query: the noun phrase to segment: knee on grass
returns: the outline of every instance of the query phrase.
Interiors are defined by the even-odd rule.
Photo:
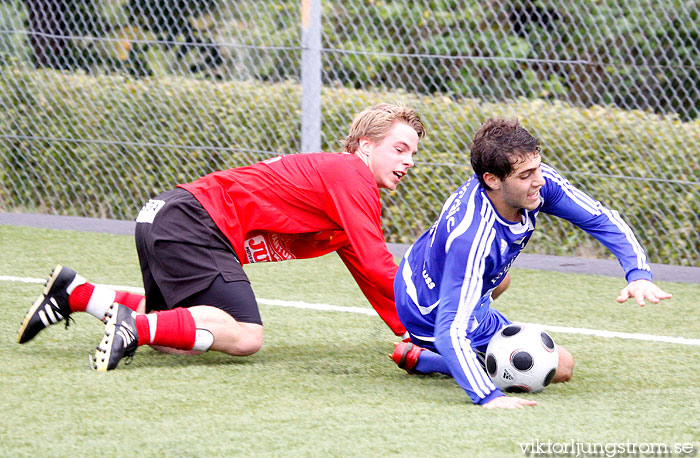
[[[567,382],[572,378],[573,374],[574,365],[575,365],[574,359],[570,352],[563,347],[558,346],[559,361],[557,369],[555,376],[553,380],[554,383]]]
[[[240,323],[239,332],[231,336],[215,336],[214,344],[211,348],[233,356],[248,356],[257,352],[261,349],[263,341],[263,327],[255,324]]]

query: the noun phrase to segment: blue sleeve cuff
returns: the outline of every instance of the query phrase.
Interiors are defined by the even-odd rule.
[[[481,405],[485,404],[498,397],[504,396],[504,394],[501,390],[497,388],[497,389],[493,391],[488,395],[484,398],[479,401],[478,404]]]
[[[652,275],[651,271],[647,270],[639,269],[632,269],[626,273],[626,279],[628,283],[638,280],[645,280],[652,281]]]

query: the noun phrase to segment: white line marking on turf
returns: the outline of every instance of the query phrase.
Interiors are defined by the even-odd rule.
[[[329,311],[346,312],[369,315],[377,316],[377,313],[373,309],[347,306],[338,306],[327,304],[315,304],[296,301],[273,300],[257,298],[258,302],[268,305],[306,309],[311,309],[325,311]]]
[[[700,346],[700,339],[694,339],[679,337],[665,336],[637,333],[628,333],[611,331],[538,324],[540,326],[552,332],[561,333],[587,335],[598,337],[611,338],[618,338],[636,340],[661,342],[687,345]],[[267,305],[326,311],[353,313],[376,316],[376,312],[372,309],[366,308],[339,306],[327,304],[315,304],[297,301],[272,300],[268,299],[256,298],[259,303]],[[0,281],[4,281],[43,284],[47,280],[43,279],[8,276],[0,276]],[[145,289],[139,287],[134,287],[119,285],[102,285],[113,289],[143,294]]]
[[[45,283],[46,279],[27,278],[11,276],[0,276],[0,280],[5,281],[17,282],[30,283]]]
[[[665,336],[637,333],[627,333],[611,331],[568,327],[552,325],[538,325],[552,332],[559,333],[577,334],[608,338],[619,338],[635,340],[662,342],[689,345],[700,346],[700,339],[694,339],[679,337]]]

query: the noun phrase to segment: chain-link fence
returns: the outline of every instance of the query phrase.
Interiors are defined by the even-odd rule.
[[[447,195],[469,176],[468,144],[479,124],[492,115],[515,117],[542,140],[544,157],[575,184],[622,213],[635,230],[654,262],[700,266],[700,77],[700,8],[696,1],[607,0],[592,2],[490,0],[486,2],[464,1],[351,0],[346,2],[238,0],[0,0],[0,161],[0,210],[50,213],[132,219],[144,200],[158,192],[217,169],[243,165],[269,156],[312,149],[338,150],[354,113],[375,102],[399,100],[418,109],[430,130],[414,170],[397,192],[384,194],[384,224],[389,241],[410,242],[429,226]],[[527,250],[547,253],[604,256],[606,252],[586,235],[551,217]]]

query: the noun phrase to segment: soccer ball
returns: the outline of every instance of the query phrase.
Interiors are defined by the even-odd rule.
[[[549,385],[554,377],[558,363],[558,353],[553,339],[543,330],[535,325],[514,323],[504,327],[501,331],[494,335],[487,347],[485,358],[486,369],[493,382],[505,392],[530,392],[534,393],[542,390]]]

